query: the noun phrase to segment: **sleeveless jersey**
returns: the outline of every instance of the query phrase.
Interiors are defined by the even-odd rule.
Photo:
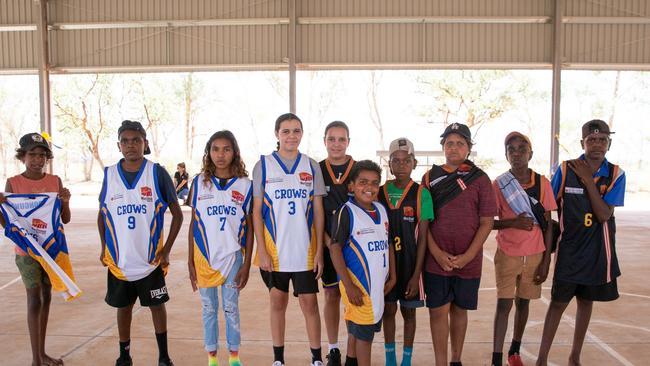
[[[164,214],[168,205],[162,201],[157,176],[158,165],[145,159],[134,181],[130,185],[125,179],[120,161],[115,165],[105,168],[104,184],[105,190],[100,198],[100,210],[104,220],[106,245],[104,256],[105,263],[114,276],[121,280],[128,281],[135,281],[143,278],[150,274],[157,266],[153,261],[158,251],[162,249],[163,243],[163,234]]]
[[[346,305],[344,318],[360,325],[370,325],[375,324],[381,320],[384,312],[384,286],[389,273],[389,264],[388,217],[386,211],[382,205],[374,203],[377,215],[375,220],[364,210],[349,200],[340,210],[347,209],[350,217],[350,230],[348,242],[343,245],[342,250],[344,260],[351,280],[363,292],[363,306],[355,306],[350,303],[346,293],[344,284],[340,282],[342,298]]]
[[[75,283],[63,226],[60,220],[61,210],[61,202],[57,197],[57,193],[29,194],[20,194],[4,193],[7,201],[0,206],[1,211],[6,223],[5,234],[10,239],[23,251],[39,262],[47,274],[54,290],[61,293],[67,301],[80,295],[81,291]]]
[[[325,231],[331,238],[331,229],[332,219],[338,208],[347,202],[349,198],[349,195],[347,186],[349,182],[349,173],[355,162],[351,157],[345,165],[345,170],[339,175],[336,174],[329,163],[326,159],[319,163],[322,173],[327,194],[323,199],[323,205],[325,216]]]
[[[564,181],[558,194],[559,219],[561,232],[558,242],[554,278],[567,282],[593,286],[608,283],[620,275],[620,271],[615,250],[615,218],[613,214],[606,223],[600,223],[595,216],[586,190],[575,173],[564,162],[561,167]],[[614,182],[622,172],[616,165],[609,163],[609,175],[594,178],[597,187],[602,195],[612,188]]]
[[[420,198],[423,187],[411,180],[403,191],[402,196],[394,207],[389,197],[387,183],[379,190],[379,201],[388,209],[389,237],[394,244],[396,264],[397,283],[391,292],[396,293],[398,299],[405,299],[404,295],[406,287],[414,272],[417,260],[417,237],[421,205]],[[423,291],[420,291],[420,294],[410,300],[422,300]]]
[[[313,269],[316,249],[316,237],[313,219],[314,177],[314,172],[308,156],[299,153],[293,167],[287,168],[281,160],[276,151],[269,155],[261,156],[262,178],[264,193],[262,212],[264,223],[264,233],[266,249],[272,259],[273,271],[282,272],[299,272]]]
[[[236,253],[245,247],[247,231],[246,222],[246,216],[250,211],[252,192],[252,183],[247,177],[231,178],[223,188],[214,176],[206,185],[203,175],[198,175],[193,179],[191,200],[194,211],[194,224],[193,228],[194,244],[194,263],[197,275],[197,285],[202,288],[219,286],[224,283],[235,263]]]

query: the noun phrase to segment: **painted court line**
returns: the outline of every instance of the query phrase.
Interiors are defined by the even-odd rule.
[[[634,366],[634,364],[632,363],[619,353],[612,348],[593,333],[591,331],[587,330],[586,336],[588,337],[595,343],[604,350],[611,356],[616,359],[622,364],[626,366]],[[562,316],[562,320],[566,321],[570,326],[575,328],[575,319],[569,315],[563,314]],[[493,256],[486,254],[486,250],[483,251],[483,256],[487,259],[494,264]],[[540,299],[548,306],[550,303],[549,299],[542,295]]]
[[[18,276],[6,284],[1,287],[0,286],[0,291],[5,289],[6,288],[19,281],[21,277],[19,276]]]

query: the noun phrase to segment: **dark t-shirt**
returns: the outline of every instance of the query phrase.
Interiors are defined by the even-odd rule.
[[[478,229],[481,217],[493,217],[497,215],[496,201],[492,185],[487,175],[483,175],[468,185],[466,189],[448,203],[436,211],[436,217],[430,225],[430,230],[438,246],[443,250],[452,255],[459,255],[465,253],[469,247]],[[456,276],[467,279],[480,278],[482,266],[482,249],[473,260],[460,270],[455,269],[449,272],[444,271],[439,265],[428,250],[425,260],[425,271],[444,276]]]
[[[343,204],[335,213],[332,218],[331,231],[332,234],[331,239],[331,243],[337,243],[343,246],[347,245],[347,241],[349,240],[350,236],[350,210]],[[363,209],[370,214],[375,220],[377,216],[377,210],[370,211]]]
[[[171,203],[176,203],[177,199],[176,190],[171,178],[166,169],[157,163],[154,163],[161,196],[160,199],[168,205]],[[132,184],[139,172],[130,172],[122,169],[124,177],[129,184]],[[101,189],[100,200],[103,195],[105,191],[105,179]]]
[[[327,195],[323,197],[323,204],[325,215],[325,232],[329,235],[332,233],[331,228],[333,217],[337,209],[347,202],[350,197],[348,193],[347,185],[349,181],[348,176],[350,163],[351,165],[355,162],[351,159],[343,165],[329,165],[331,172],[325,160],[319,162],[320,168],[322,172],[324,182]]]
[[[177,184],[184,180],[186,182],[179,186],[176,191],[180,191],[188,188],[188,182],[189,176],[187,172],[181,174],[177,171],[176,171],[174,176],[174,180],[175,184]]]

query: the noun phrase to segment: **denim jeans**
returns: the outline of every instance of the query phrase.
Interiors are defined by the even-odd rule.
[[[237,273],[241,267],[243,260],[241,251],[236,253],[236,260],[224,284],[218,287],[203,288],[199,288],[202,305],[202,316],[204,331],[204,344],[207,352],[215,352],[218,348],[219,337],[218,316],[219,301],[218,292],[219,288],[221,288],[222,303],[226,325],[226,337],[229,351],[238,351],[241,339],[240,334],[240,319],[238,302],[239,296],[239,292],[234,281]]]

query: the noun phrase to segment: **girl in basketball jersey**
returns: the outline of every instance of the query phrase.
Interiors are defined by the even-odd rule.
[[[245,287],[248,280],[253,246],[253,235],[249,232],[252,225],[250,210],[252,198],[252,185],[242,160],[236,139],[230,131],[225,130],[214,133],[206,143],[203,159],[202,173],[193,178],[189,199],[193,208],[192,220],[190,224],[188,260],[189,275],[193,289],[198,289],[201,296],[204,332],[204,343],[208,356],[208,366],[218,366],[217,355],[219,330],[218,326],[219,288],[221,288],[222,305],[226,322],[226,334],[229,351],[229,366],[240,366],[239,352],[240,340],[239,291]]]
[[[311,353],[312,366],[322,365],[320,342],[321,328],[316,294],[318,290],[317,279],[321,276],[323,268],[322,251],[322,237],[324,222],[322,198],[325,193],[323,178],[318,163],[297,150],[303,134],[302,121],[295,115],[288,113],[278,117],[275,124],[275,135],[278,140],[278,150],[268,155],[262,156],[253,171],[253,217],[255,234],[257,241],[257,259],[263,279],[269,290],[271,306],[271,326],[274,354],[274,366],[284,365],[285,316],[288,300],[289,282],[293,283],[293,294],[298,297],[301,309],[305,318]]]
[[[63,365],[63,360],[55,359],[46,354],[44,349],[51,297],[51,283],[43,267],[34,259],[16,246],[15,250],[16,256],[15,261],[26,289],[28,326],[32,351],[32,366],[49,365]],[[61,219],[64,224],[68,224],[71,215],[69,205],[70,193],[68,189],[63,187],[61,180],[58,176],[49,174],[44,171],[47,163],[53,156],[49,144],[39,133],[29,133],[20,138],[19,147],[16,151],[16,158],[25,164],[25,171],[7,180],[4,192],[27,194],[50,192],[58,192],[61,200]],[[0,193],[0,204],[7,199]],[[4,220],[0,214],[0,225],[5,226]]]

